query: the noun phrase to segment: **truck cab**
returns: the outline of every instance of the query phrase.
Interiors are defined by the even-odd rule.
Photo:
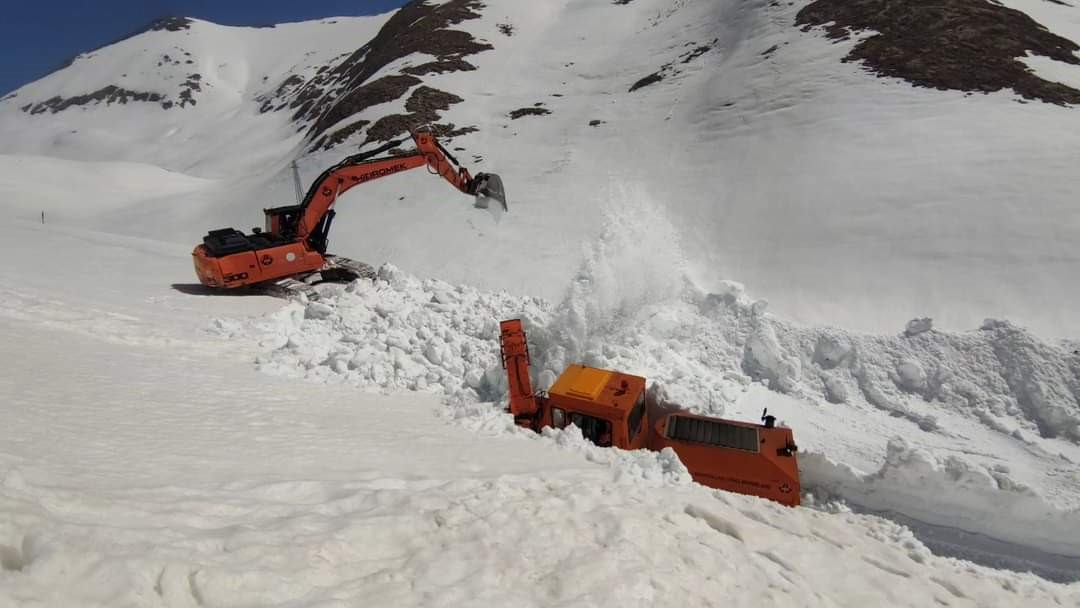
[[[648,431],[645,397],[645,378],[617,372],[575,364],[568,367],[549,390],[546,401],[550,417],[549,426],[562,429],[572,423],[580,428],[584,437],[601,447],[615,447],[630,450],[646,447]]]

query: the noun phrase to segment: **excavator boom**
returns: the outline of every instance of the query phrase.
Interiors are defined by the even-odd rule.
[[[316,179],[300,204],[301,214],[296,234],[300,238],[307,238],[317,232],[327,214],[340,196],[354,187],[380,178],[421,167],[426,165],[433,174],[439,175],[459,191],[483,199],[495,199],[505,211],[507,207],[501,180],[497,175],[481,173],[475,178],[427,131],[415,131],[412,136],[417,149],[412,154],[372,158],[376,154],[398,147],[404,140],[392,141],[374,150],[348,157],[326,171]]]

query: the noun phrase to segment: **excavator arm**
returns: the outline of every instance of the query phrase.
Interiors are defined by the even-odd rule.
[[[333,215],[332,207],[340,196],[351,188],[380,178],[425,166],[432,172],[439,175],[461,192],[477,196],[477,207],[486,208],[490,200],[495,200],[506,211],[506,200],[500,177],[494,174],[480,173],[473,177],[427,130],[418,130],[411,134],[417,149],[410,154],[398,156],[372,157],[400,145],[404,140],[391,141],[377,149],[348,157],[319,176],[301,201],[295,231],[290,236],[307,241],[319,252],[325,251],[326,240]]]

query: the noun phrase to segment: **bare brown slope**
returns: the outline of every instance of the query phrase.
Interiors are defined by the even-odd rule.
[[[796,19],[797,25],[824,27],[831,38],[847,39],[852,33],[869,30],[877,33],[859,42],[845,60],[860,60],[879,75],[903,79],[915,85],[945,90],[989,92],[1010,88],[1025,98],[1063,105],[1080,103],[1080,91],[1062,84],[1039,78],[1020,61],[1028,52],[1071,64],[1080,64],[1075,53],[1080,47],[1074,42],[1054,34],[1022,12],[983,0],[816,0],[801,10]]]
[[[489,44],[475,40],[471,34],[452,28],[463,21],[478,18],[484,5],[478,0],[451,0],[442,4],[428,4],[420,0],[413,0],[390,18],[371,41],[334,64],[324,66],[307,82],[294,75],[280,85],[273,95],[260,99],[262,111],[293,110],[293,118],[314,142],[312,148],[329,148],[362,131],[367,130],[365,141],[384,141],[406,132],[410,128],[439,119],[436,109],[445,109],[462,100],[455,95],[426,87],[415,90],[409,100],[411,105],[424,105],[426,110],[385,117],[369,127],[367,121],[350,118],[370,107],[400,98],[422,84],[424,75],[476,69],[464,57],[494,48]],[[396,73],[385,73],[372,79],[390,63],[417,53],[435,57],[434,61],[404,67]],[[434,125],[441,134],[459,132],[453,125]],[[437,97],[438,103],[426,104],[421,101]]]

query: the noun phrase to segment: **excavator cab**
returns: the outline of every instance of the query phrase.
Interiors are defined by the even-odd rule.
[[[290,239],[295,233],[298,221],[303,212],[303,207],[298,204],[264,209],[265,221],[265,232],[279,234]]]

